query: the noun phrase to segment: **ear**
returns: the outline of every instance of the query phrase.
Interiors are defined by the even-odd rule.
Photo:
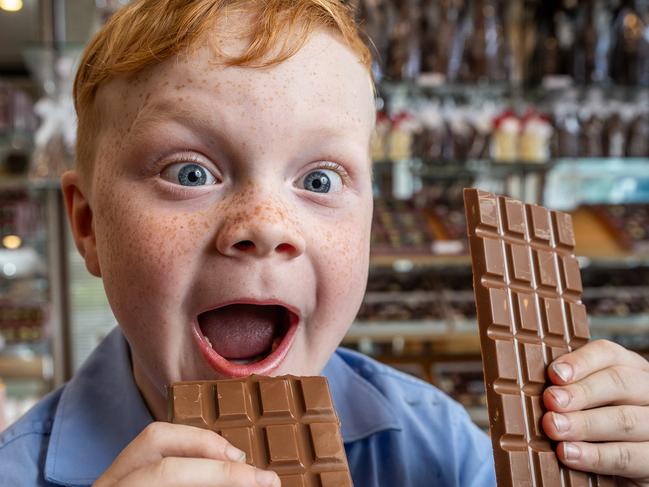
[[[93,215],[90,203],[84,194],[84,190],[81,184],[81,179],[77,171],[67,171],[61,177],[61,185],[65,202],[67,213],[76,247],[85,261],[86,267],[91,274],[97,277],[101,277],[101,273],[97,254],[96,241],[94,230]]]

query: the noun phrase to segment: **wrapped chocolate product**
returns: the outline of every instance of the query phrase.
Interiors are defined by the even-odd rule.
[[[606,116],[605,104],[602,92],[594,89],[588,95],[586,101],[578,114],[579,116],[581,129],[580,134],[580,155],[586,157],[603,157],[605,153],[603,145],[604,139],[604,132],[607,114]]]
[[[424,103],[421,107],[417,115],[421,124],[419,130],[415,133],[413,141],[413,154],[418,157],[428,161],[442,160],[444,153],[444,145],[447,138],[446,126],[442,117],[440,104],[430,103]]]
[[[578,110],[576,103],[568,100],[556,104],[554,111],[554,124],[556,128],[556,154],[559,157],[572,158],[581,156],[580,143],[580,137],[581,127],[577,112]]]
[[[438,61],[438,57],[442,48],[440,35],[440,31],[443,27],[442,20],[442,9],[441,2],[437,0],[421,0],[420,39],[420,54],[421,58],[420,62],[421,72],[436,80],[442,81],[445,77],[445,70],[440,70],[440,64]]]
[[[500,162],[515,162],[519,157],[519,135],[521,131],[521,122],[517,116],[512,111],[508,110],[494,120],[494,131],[492,135],[491,148],[491,156],[493,160]]]
[[[415,0],[403,0],[394,3],[390,11],[391,18],[388,23],[389,29],[389,40],[387,58],[386,75],[391,80],[412,80],[417,78],[420,72],[419,30],[420,20],[418,5]]]
[[[453,153],[453,157],[455,160],[464,161],[468,159],[470,150],[473,145],[476,134],[475,128],[471,125],[467,115],[463,110],[457,108],[450,114],[449,121],[449,125],[452,136],[454,148]]]
[[[373,254],[385,254],[389,255],[400,254],[427,254],[431,252],[431,244],[435,238],[424,211],[414,206],[413,200],[376,199],[373,217],[371,240],[371,246]]]
[[[509,71],[510,59],[506,37],[503,2],[492,0],[478,0],[468,3],[471,21],[468,28],[470,29],[466,42],[466,46],[461,73],[461,81],[466,82],[504,81],[509,79]]]
[[[373,47],[374,54],[373,69],[377,80],[381,80],[384,74],[386,61],[388,56],[389,39],[387,33],[389,0],[356,0],[356,9],[358,21],[362,30],[370,42],[368,44]]]
[[[648,7],[640,1],[624,0],[615,17],[611,37],[610,62],[610,76],[617,83],[631,85],[649,86],[649,41],[645,33],[648,27],[647,12]]]
[[[617,104],[611,106],[611,110],[612,112],[605,123],[603,141],[604,155],[608,157],[624,157],[626,146],[626,139],[628,131],[625,119],[622,114],[620,106]]]
[[[468,67],[465,62],[466,56],[467,43],[472,27],[472,22],[470,2],[466,1],[458,2],[458,7],[454,9],[449,8],[449,14],[454,15],[455,27],[452,34],[451,42],[446,49],[450,49],[447,67],[447,81],[451,83],[461,81],[464,74],[464,79],[471,78]]]
[[[470,26],[470,32],[467,37],[466,46],[466,50],[463,58],[462,81],[469,82],[488,81],[487,64],[487,38],[485,24],[487,14],[486,4],[486,0],[475,0],[472,2],[468,2],[470,10],[471,19]],[[494,14],[492,5],[490,6],[491,16]]]
[[[387,152],[388,140],[391,128],[391,122],[388,115],[384,111],[380,111],[377,113],[375,130],[371,142],[371,156],[373,161],[382,161],[388,158]]]
[[[575,82],[581,84],[585,84],[590,83],[596,80],[596,72],[595,68],[596,58],[596,52],[598,41],[598,33],[596,28],[595,9],[595,3],[590,1],[581,3],[578,7],[577,28],[577,37],[574,47],[574,52],[572,60],[572,75]]]
[[[388,141],[388,158],[392,161],[398,161],[407,160],[412,157],[412,152],[413,138],[415,133],[420,130],[421,125],[412,113],[405,111],[401,111],[392,117],[392,123]]]
[[[532,110],[525,115],[522,121],[522,128],[519,143],[519,157],[521,161],[538,163],[547,162],[550,158],[550,143],[553,132],[552,126],[548,118]]]
[[[448,76],[451,53],[451,48],[459,26],[460,12],[463,1],[447,0],[449,1],[439,2],[440,14],[441,22],[439,26],[439,30],[436,34],[438,37],[436,55],[434,59],[435,65],[433,71],[437,73],[443,73],[446,81],[453,81],[453,79],[449,79]]]
[[[469,110],[468,115],[471,124],[474,129],[474,135],[472,143],[468,151],[468,159],[487,159],[489,156],[489,147],[490,139],[493,127],[493,120],[497,112],[496,106],[492,104],[486,104],[478,108]]]
[[[560,60],[559,43],[554,22],[554,10],[551,2],[540,2],[535,6],[536,12],[531,18],[527,18],[530,22],[526,25],[527,29],[536,33],[533,44],[535,48],[527,63],[527,79],[534,84],[540,84],[544,77],[548,75],[559,73]]]
[[[637,114],[629,126],[626,156],[629,157],[649,157],[649,114]]]

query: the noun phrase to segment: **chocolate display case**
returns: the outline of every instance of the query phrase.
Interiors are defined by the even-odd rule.
[[[0,379],[6,384],[4,418],[7,424],[14,420],[43,395],[62,383],[69,377],[67,368],[69,355],[67,344],[65,326],[67,312],[65,271],[62,259],[64,235],[62,198],[55,182],[28,183],[24,180],[3,176],[0,180]]]

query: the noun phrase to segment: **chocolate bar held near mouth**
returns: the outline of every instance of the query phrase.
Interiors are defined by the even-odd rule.
[[[340,424],[331,399],[326,379],[320,376],[302,377],[288,375],[276,377],[253,375],[245,378],[210,381],[177,382],[168,387],[168,404],[169,422],[190,425],[209,429],[222,436],[234,446],[245,452],[248,463],[262,469],[273,470],[279,475],[283,487],[351,487],[352,483],[340,431]]]
[[[542,430],[541,420],[545,411],[541,396],[548,382],[546,368],[555,359],[586,344],[590,337],[586,310],[581,301],[582,286],[578,261],[574,255],[575,239],[570,215],[474,189],[464,189],[464,196],[485,382],[498,487],[518,486],[541,487],[604,487],[616,485],[611,478],[568,469],[558,460],[551,441]]]

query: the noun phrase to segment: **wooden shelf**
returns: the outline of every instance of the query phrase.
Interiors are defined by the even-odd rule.
[[[463,341],[471,343],[478,338],[477,323],[471,320],[452,322],[440,320],[426,320],[424,321],[387,321],[355,322],[344,337],[343,343],[358,343],[364,339],[368,339],[379,342],[390,343],[395,337],[450,344]],[[603,335],[609,334],[642,335],[649,333],[649,315],[642,314],[623,317],[590,317],[590,328],[592,334]]]
[[[52,362],[51,357],[44,355],[25,356],[15,355],[0,355],[0,378],[7,379],[32,379],[49,380],[52,376]]]

